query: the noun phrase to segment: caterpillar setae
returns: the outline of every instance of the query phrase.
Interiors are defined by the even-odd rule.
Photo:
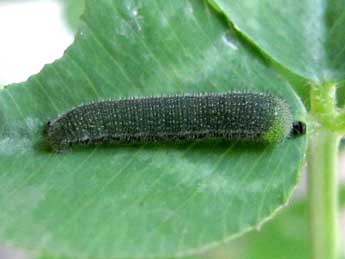
[[[46,129],[46,136],[49,146],[55,151],[59,152],[68,149],[71,145],[78,144],[90,145],[112,143],[118,144],[131,143],[145,143],[175,141],[186,141],[217,138],[232,141],[263,143],[267,144],[280,142],[288,136],[297,136],[305,133],[305,123],[298,121],[294,122],[289,105],[282,99],[274,95],[267,93],[241,92],[230,92],[218,94],[198,94],[175,96],[135,98],[95,102],[77,107],[48,122]]]

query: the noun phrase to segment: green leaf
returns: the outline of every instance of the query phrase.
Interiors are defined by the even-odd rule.
[[[301,201],[293,202],[273,219],[269,224],[265,224],[261,229],[252,231],[246,235],[225,245],[221,248],[215,249],[204,255],[202,258],[217,258],[221,259],[225,258],[248,259],[285,259],[287,258],[302,259],[310,258],[309,233],[309,226],[308,207],[305,198]],[[340,200],[341,208],[345,209],[345,186],[341,186],[340,191]],[[343,246],[341,246],[341,254],[345,255],[345,251]],[[341,217],[343,218],[344,210],[342,210]]]
[[[230,258],[243,259],[280,259],[287,258],[302,259],[309,258],[310,254],[310,250],[308,242],[309,230],[308,213],[307,204],[304,197],[302,201],[293,202],[276,216],[269,224],[265,224],[261,229],[254,230],[242,237],[210,251],[194,257],[187,257],[183,259],[209,259],[213,258],[222,259]],[[345,186],[341,186],[340,191],[340,204],[341,208],[345,208]],[[43,257],[39,259],[58,259],[60,258]]]
[[[297,202],[299,203],[294,203],[286,209],[285,209],[269,224],[265,224],[262,229],[258,231],[254,231],[222,248],[221,250],[215,251],[205,258],[216,258],[213,254],[224,254],[224,257],[217,257],[217,258],[256,259],[284,259],[288,258],[301,259],[305,259],[310,257],[310,250],[308,242],[309,229],[308,218],[308,212],[306,202]]]
[[[66,0],[60,0],[64,10],[64,16],[66,21],[68,25],[73,31],[77,31],[81,24],[80,17],[82,14],[84,10],[85,0],[72,0],[74,1]]]
[[[64,154],[56,154],[46,151],[42,146],[42,130],[47,121],[82,103],[111,98],[197,92],[222,92],[232,90],[243,90],[271,92],[284,98],[290,105],[295,118],[304,120],[305,112],[303,106],[289,85],[261,59],[257,52],[239,40],[228,28],[226,22],[203,1],[129,0],[88,0],[83,18],[84,24],[74,43],[66,52],[63,58],[50,65],[24,83],[10,86],[0,92],[0,219],[0,242],[34,250],[39,253],[65,257],[79,258],[88,257],[95,258],[162,257],[191,254],[209,248],[249,230],[270,218],[275,211],[286,203],[298,180],[305,153],[306,137],[290,138],[279,144],[263,147],[216,142],[173,145],[150,145],[104,148],[82,149]]]
[[[306,78],[315,82],[327,80],[341,80],[345,78],[345,65],[343,61],[345,56],[345,52],[343,47],[345,43],[345,0],[302,0],[289,5],[283,0],[272,1],[268,0],[255,1],[209,0],[232,21],[236,29],[242,33],[247,37],[263,51],[275,61],[279,63],[298,75]]]

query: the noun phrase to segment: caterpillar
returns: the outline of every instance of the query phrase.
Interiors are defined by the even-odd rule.
[[[187,141],[216,138],[231,141],[271,144],[280,142],[289,136],[298,136],[304,134],[306,130],[303,122],[293,120],[289,105],[282,99],[272,94],[266,93],[244,92],[227,92],[229,93],[197,94],[177,96],[133,98],[95,102],[77,107],[48,122],[46,128],[46,139],[49,145],[54,151],[59,152],[69,149],[71,145],[119,144]]]

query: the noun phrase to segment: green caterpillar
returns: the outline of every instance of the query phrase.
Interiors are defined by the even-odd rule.
[[[53,150],[59,152],[68,149],[71,145],[78,144],[90,145],[108,143],[141,143],[187,141],[218,138],[230,141],[251,142],[268,144],[280,142],[288,136],[296,136],[304,134],[306,130],[303,122],[293,122],[292,114],[287,103],[279,97],[266,93],[242,92],[231,92],[219,94],[197,94],[178,96],[136,98],[128,99],[97,102],[77,107],[53,120],[48,122],[46,132],[47,142]]]

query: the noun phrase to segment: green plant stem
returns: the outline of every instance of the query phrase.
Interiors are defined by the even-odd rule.
[[[308,161],[308,182],[309,202],[311,245],[311,259],[337,259],[339,250],[338,243],[339,236],[338,229],[338,186],[337,175],[338,147],[340,140],[340,135],[331,128],[332,119],[336,115],[335,97],[332,93],[334,89],[329,85],[314,89],[311,96],[311,110],[312,114],[315,118],[315,122],[319,125],[310,136],[309,140]]]
[[[339,139],[337,135],[324,129],[321,129],[311,137],[309,145],[308,167],[309,179],[308,178],[309,193],[311,237],[312,259],[336,259],[338,251],[338,224],[337,220],[338,212],[338,198],[337,175],[337,155]]]

